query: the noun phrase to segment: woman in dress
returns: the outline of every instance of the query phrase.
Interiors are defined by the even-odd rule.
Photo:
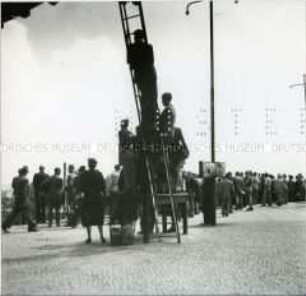
[[[88,170],[83,173],[80,178],[79,190],[83,193],[82,216],[82,224],[87,230],[87,238],[86,243],[92,243],[91,232],[91,226],[96,225],[99,231],[101,243],[105,243],[106,241],[103,236],[104,210],[104,198],[106,194],[105,189],[105,183],[104,178],[101,172],[96,169],[97,163],[96,159],[90,158],[88,161]]]

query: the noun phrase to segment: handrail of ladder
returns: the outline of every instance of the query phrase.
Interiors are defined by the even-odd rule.
[[[165,144],[162,137],[162,144],[163,156],[166,173],[166,175],[168,187],[170,197],[170,201],[173,215],[174,222],[175,224],[177,240],[178,243],[181,243],[181,239],[180,235],[178,222],[177,220],[176,211],[173,199],[173,195],[172,186],[173,186],[172,179],[169,173],[169,165],[168,167],[169,161],[169,157],[168,152],[166,149]]]

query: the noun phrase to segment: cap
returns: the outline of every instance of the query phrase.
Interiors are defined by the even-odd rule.
[[[133,34],[134,34],[135,37],[140,38],[144,38],[144,34],[143,30],[139,29],[135,30]]]

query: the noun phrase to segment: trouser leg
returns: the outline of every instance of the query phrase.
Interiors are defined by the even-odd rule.
[[[248,199],[249,209],[253,209],[253,194],[254,193],[250,192],[248,194]]]
[[[50,205],[48,207],[48,226],[50,227],[52,226],[53,212],[53,207],[54,206]]]
[[[46,204],[45,197],[46,196],[42,195],[41,200],[41,222],[44,223],[46,222]]]
[[[14,221],[21,212],[23,210],[20,207],[14,206],[12,211],[5,220],[2,225],[2,228],[10,228]]]
[[[60,205],[56,205],[55,208],[55,212],[56,226],[59,227],[60,225]]]
[[[31,231],[36,229],[36,222],[34,216],[33,218],[33,213],[30,205],[26,205],[23,210],[27,224],[28,224],[28,231]]]
[[[41,207],[39,197],[40,199],[39,194],[37,191],[35,194],[35,203],[36,221],[41,222]]]

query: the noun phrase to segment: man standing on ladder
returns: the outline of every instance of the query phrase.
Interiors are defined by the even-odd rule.
[[[154,55],[152,45],[146,43],[144,32],[140,29],[134,30],[134,42],[128,46],[127,61],[131,68],[134,72],[135,81],[141,93],[140,96],[141,118],[141,126],[144,132],[152,130],[158,108],[157,101],[157,77],[155,68],[154,63]]]

